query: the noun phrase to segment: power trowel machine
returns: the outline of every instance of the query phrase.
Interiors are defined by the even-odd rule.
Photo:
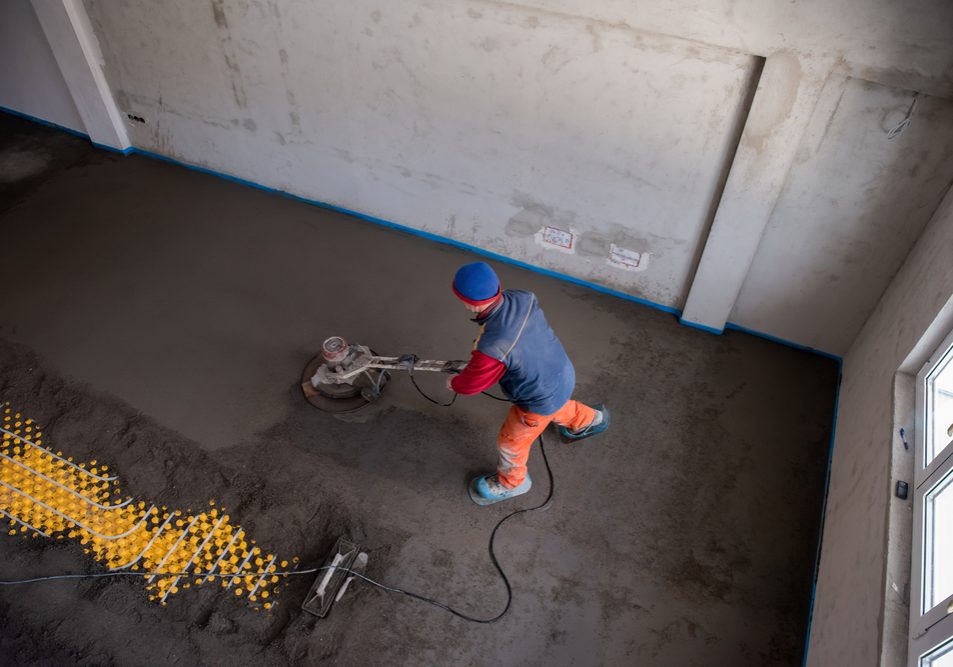
[[[458,373],[466,366],[466,361],[421,360],[412,354],[395,357],[378,356],[367,346],[349,343],[341,336],[333,336],[324,341],[321,352],[306,365],[301,378],[302,390],[308,402],[320,410],[333,413],[344,413],[356,411],[379,398],[391,371],[406,371],[413,375],[416,371]]]

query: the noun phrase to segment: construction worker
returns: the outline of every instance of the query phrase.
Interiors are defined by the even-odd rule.
[[[562,345],[549,325],[533,293],[519,290],[501,290],[500,281],[491,267],[483,261],[462,266],[456,273],[452,284],[454,293],[475,316],[472,320],[481,326],[470,360],[462,372],[448,379],[447,387],[458,394],[471,395],[482,392],[498,382],[506,396],[513,403],[500,431],[497,443],[499,454],[497,470],[474,478],[469,485],[470,498],[478,505],[488,505],[524,494],[530,490],[532,483],[527,467],[531,446],[550,422],[556,422],[563,439],[577,441],[605,431],[609,425],[609,411],[603,404],[593,408],[571,399],[575,383],[574,368]]]

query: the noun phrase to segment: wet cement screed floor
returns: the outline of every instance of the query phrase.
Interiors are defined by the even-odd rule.
[[[128,495],[184,510],[218,504],[269,553],[300,557],[299,568],[320,561],[338,534],[348,533],[370,551],[370,576],[441,599],[476,616],[493,616],[504,606],[505,592],[488,559],[487,539],[492,526],[511,508],[539,503],[549,490],[538,448],[530,461],[536,482],[531,494],[507,505],[476,508],[464,494],[467,477],[494,465],[494,437],[506,407],[482,397],[462,398],[449,410],[424,402],[405,377],[394,377],[381,402],[347,420],[320,413],[304,402],[295,381],[327,335],[339,334],[392,354],[414,352],[434,358],[465,358],[476,331],[448,289],[453,270],[473,255],[323,209],[142,156],[124,157],[92,149],[81,139],[5,116],[0,124],[0,398],[38,423],[49,446],[78,461],[108,463]],[[534,290],[577,366],[577,398],[611,405],[614,423],[605,435],[571,447],[546,436],[557,488],[549,511],[520,516],[502,528],[497,549],[515,587],[511,611],[496,625],[471,624],[417,601],[357,584],[325,620],[318,621],[297,609],[313,577],[290,577],[278,584],[269,611],[213,583],[179,591],[160,606],[140,578],[61,581],[0,588],[0,657],[4,664],[677,665],[796,665],[801,662],[838,368],[827,359],[736,332],[715,336],[678,325],[671,315],[508,265],[495,264],[506,286]],[[0,533],[0,579],[106,569],[74,538],[27,537]],[[425,390],[444,398],[440,375],[419,378]]]

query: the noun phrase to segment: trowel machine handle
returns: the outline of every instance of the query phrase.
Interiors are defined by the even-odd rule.
[[[468,363],[462,360],[441,361],[439,360],[421,360],[414,354],[406,354],[396,358],[396,370],[403,370],[411,372],[418,371],[428,371],[448,373],[453,374],[460,373]],[[381,360],[382,363],[388,363],[395,358],[387,357],[375,357],[376,360]],[[389,366],[378,366],[381,368],[392,368]]]
[[[326,340],[322,346],[321,356],[323,363],[319,366],[311,379],[311,383],[315,388],[322,384],[329,385],[351,384],[363,375],[379,386],[384,373],[368,375],[369,371],[406,371],[412,374],[417,371],[460,373],[467,364],[464,360],[421,360],[414,353],[391,357],[377,355],[367,346],[347,343],[342,337],[334,336]]]
[[[379,356],[368,346],[348,343],[341,336],[332,336],[324,341],[320,354],[313,358],[305,368],[302,381],[302,389],[308,401],[321,409],[331,412],[344,412],[358,408],[378,398],[392,371],[407,371],[415,387],[414,373],[418,371],[460,373],[468,363],[461,360],[421,360],[414,353],[391,357]]]
[[[388,357],[365,354],[356,358],[346,366],[322,366],[312,379],[312,384],[316,386],[320,383],[349,383],[358,376],[370,370],[417,372],[421,371],[452,373],[460,373],[468,362],[460,360],[422,360],[411,354],[394,357]]]

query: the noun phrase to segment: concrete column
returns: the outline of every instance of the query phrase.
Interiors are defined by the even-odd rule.
[[[32,0],[32,5],[91,140],[94,144],[125,152],[131,147],[122,116],[116,105],[103,71],[103,60],[99,45],[81,0]]]
[[[822,89],[826,71],[806,70],[806,61],[789,52],[780,52],[767,57],[726,183],[681,318],[682,323],[719,333],[723,331],[754,258],[763,233],[786,180],[788,172]]]

